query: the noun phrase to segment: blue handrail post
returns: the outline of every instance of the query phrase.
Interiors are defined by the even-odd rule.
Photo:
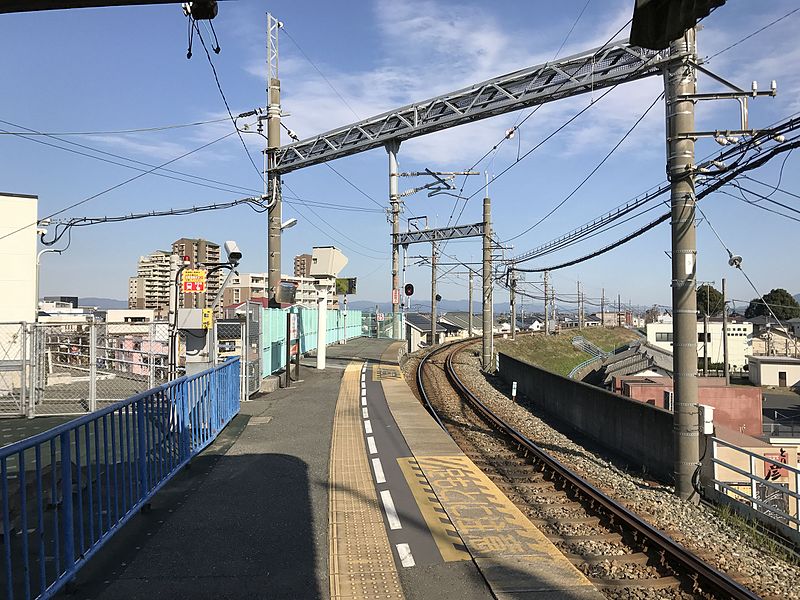
[[[180,434],[181,438],[181,453],[180,458],[182,462],[189,459],[191,455],[191,434],[190,411],[188,397],[186,393],[186,389],[189,384],[185,380],[176,387],[177,395],[176,400],[181,418]]]
[[[75,561],[74,534],[74,521],[72,495],[72,473],[71,464],[70,431],[64,431],[60,436],[61,469],[62,483],[62,526],[64,534],[64,561],[67,571],[72,570]]]
[[[140,489],[139,496],[141,497],[145,495],[149,489],[148,483],[147,462],[146,433],[146,426],[144,410],[144,406],[145,398],[141,398],[136,403],[136,413],[138,468],[138,476]]]

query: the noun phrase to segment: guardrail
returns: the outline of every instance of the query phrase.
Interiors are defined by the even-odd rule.
[[[604,356],[594,356],[590,358],[577,365],[567,374],[570,379],[574,379],[578,372],[579,372],[584,368],[589,365],[604,358]]]
[[[770,521],[776,526],[783,525],[794,531],[793,535],[798,542],[797,531],[800,526],[800,517],[797,510],[800,505],[800,469],[770,457],[740,447],[712,436],[712,463],[714,467],[711,483],[716,491],[735,499],[752,509],[754,518]],[[730,463],[719,458],[719,448],[726,448],[734,453]]]
[[[168,481],[195,455],[210,444],[239,411],[239,358],[195,375],[182,377],[19,442],[0,448],[0,483],[2,495],[2,567],[0,571],[0,587],[6,599],[50,598],[71,579],[84,564]]]

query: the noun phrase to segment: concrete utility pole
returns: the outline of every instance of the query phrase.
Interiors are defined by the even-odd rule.
[[[730,385],[729,358],[729,353],[727,333],[728,318],[727,313],[726,281],[726,278],[722,278],[722,293],[723,315],[722,335],[723,349],[723,371],[726,385]]]
[[[605,327],[605,305],[604,288],[601,288],[601,327]]]
[[[473,272],[471,267],[469,271],[468,306],[468,336],[472,338],[473,332]]]
[[[484,225],[482,271],[482,366],[485,371],[492,371],[492,324],[493,318],[492,311],[492,264],[491,231],[491,203],[488,193],[488,180],[487,182],[487,193],[483,200],[483,221]]]
[[[621,318],[622,320],[621,311],[621,294],[618,294],[618,315],[617,319],[618,323],[618,327],[622,327]]]
[[[577,285],[577,313],[578,329],[582,329],[583,326],[582,311],[581,294],[580,283],[578,280]]]
[[[399,300],[399,282],[398,278],[399,264],[399,253],[398,236],[400,232],[400,200],[398,188],[398,170],[397,155],[400,145],[400,141],[392,140],[385,145],[389,160],[389,191],[390,215],[392,230],[392,287],[393,339],[400,339],[401,335],[400,329]]]
[[[548,271],[544,271],[544,327],[545,335],[549,335],[549,312],[550,306],[548,292]]]
[[[675,452],[674,471],[676,494],[683,499],[696,498],[692,484],[692,477],[699,459],[698,431],[697,354],[696,255],[695,195],[693,170],[694,166],[694,138],[681,136],[694,131],[694,101],[687,96],[696,92],[696,71],[689,61],[696,60],[695,29],[689,29],[680,39],[670,42],[670,55],[677,57],[665,70],[665,87],[667,150],[667,171],[671,186],[672,272],[674,407],[674,428]]]
[[[515,272],[512,267],[511,273],[510,292],[510,305],[511,335],[511,339],[515,341],[516,321],[516,285],[517,281]]]
[[[709,318],[707,312],[704,316],[703,339],[703,377],[707,377],[709,369],[708,356],[708,324]]]
[[[431,313],[430,317],[431,321],[431,346],[437,343],[436,327],[437,317],[437,302],[436,298],[437,292],[436,287],[437,253],[437,245],[436,241],[431,241]]]
[[[281,234],[282,212],[281,183],[280,175],[276,171],[280,141],[281,110],[280,105],[280,81],[278,77],[278,30],[282,24],[268,12],[267,17],[268,38],[267,49],[268,74],[267,87],[267,147],[266,151],[267,163],[267,193],[269,209],[268,214],[268,285],[269,303],[273,305],[277,304],[276,297],[281,279]]]

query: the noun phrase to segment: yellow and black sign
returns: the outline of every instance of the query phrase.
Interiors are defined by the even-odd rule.
[[[213,328],[213,309],[209,308],[202,308],[202,319],[201,323],[203,329],[207,330]]]

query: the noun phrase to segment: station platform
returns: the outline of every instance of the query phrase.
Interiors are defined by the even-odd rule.
[[[214,443],[154,497],[150,510],[134,518],[85,566],[65,598],[134,599],[186,598],[399,599],[599,599],[604,597],[458,448],[422,407],[405,382],[397,364],[398,342],[362,338],[328,348],[327,369],[301,368],[301,382],[243,404],[241,412]]]

